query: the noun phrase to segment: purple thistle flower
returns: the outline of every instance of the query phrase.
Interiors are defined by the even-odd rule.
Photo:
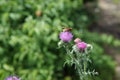
[[[5,79],[6,80],[20,80],[18,77],[14,76],[10,76]]]
[[[60,38],[63,42],[70,42],[72,40],[73,36],[71,32],[67,31],[63,32],[61,32],[59,36]]]
[[[80,42],[76,44],[77,48],[80,50],[85,50],[86,47],[87,49],[87,44],[84,42]]]

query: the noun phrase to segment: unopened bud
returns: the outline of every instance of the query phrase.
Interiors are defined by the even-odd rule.
[[[73,41],[76,43],[76,44],[82,41],[80,40],[82,39],[77,38]]]
[[[63,41],[59,41],[58,44],[59,49],[61,46],[62,48],[63,42]]]
[[[39,10],[38,9],[35,13],[35,14],[37,17],[41,16],[42,12]]]

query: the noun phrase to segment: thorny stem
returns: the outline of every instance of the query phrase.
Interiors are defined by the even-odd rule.
[[[83,63],[84,71],[84,75],[85,73],[84,78],[88,79],[87,78],[87,75],[85,74],[87,69],[87,59],[86,61],[87,57],[86,53],[85,52]]]
[[[83,75],[82,70],[83,72],[82,67],[80,63],[82,61],[78,60],[82,57],[78,54],[77,53],[76,59],[72,54],[72,50],[71,53],[67,46],[64,46],[67,52],[67,56],[68,54],[70,58],[74,61],[76,62],[74,63],[79,75],[80,79],[81,80],[83,80],[83,76],[81,75]]]
[[[72,58],[71,59],[71,63],[74,64],[75,64],[75,69],[78,71],[79,77],[80,80],[88,80],[88,75],[89,75],[93,72],[88,73],[90,72],[87,72],[87,69],[88,65],[87,67],[88,59],[89,59],[88,52],[74,52],[74,50],[70,51],[69,47],[66,45],[64,45],[64,47],[66,50],[68,57]]]
[[[74,61],[75,67],[77,69],[79,76],[80,80],[86,80],[87,78],[86,74],[84,73],[86,73],[87,65],[87,59],[86,61],[87,56],[86,53],[79,53],[75,53],[76,57],[74,56],[73,55],[73,51],[70,51],[68,47],[69,46],[64,46],[66,50],[68,56]],[[81,60],[81,59],[83,56],[84,58]],[[83,63],[83,65],[80,64]],[[84,54],[84,56],[82,55]]]

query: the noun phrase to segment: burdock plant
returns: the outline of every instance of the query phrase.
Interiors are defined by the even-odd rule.
[[[70,66],[74,65],[75,66],[75,70],[76,70],[79,76],[79,79],[82,80],[89,80],[88,77],[94,75],[99,73],[95,72],[95,70],[91,71],[89,69],[88,63],[91,63],[90,57],[90,53],[93,48],[91,44],[87,44],[87,43],[78,38],[77,37],[74,41],[75,44],[70,45],[72,44],[70,42],[73,38],[73,34],[71,32],[71,28],[66,28],[60,33],[59,38],[60,36],[60,42],[59,40],[58,45],[59,49],[60,47],[64,47],[66,51],[67,57],[68,57],[65,62],[66,65],[66,63],[72,65]]]

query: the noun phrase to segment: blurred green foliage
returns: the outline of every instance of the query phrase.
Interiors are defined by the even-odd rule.
[[[113,37],[107,38],[106,39],[107,35],[101,35],[87,31],[88,25],[92,23],[95,19],[96,15],[94,14],[90,14],[84,7],[83,0],[1,0],[0,3],[0,60],[0,79],[3,80],[8,76],[11,75],[16,75],[20,76],[22,80],[71,80],[71,76],[70,75],[66,75],[66,72],[64,72],[63,65],[65,57],[64,55],[65,55],[63,51],[59,51],[57,48],[57,43],[59,40],[58,36],[61,29],[63,25],[72,27],[76,37],[80,37],[84,40],[88,42],[93,44],[94,48],[93,53],[92,51],[91,57],[93,61],[93,65],[90,67],[96,68],[96,70],[100,73],[96,78],[95,80],[112,80],[112,76],[113,78],[115,64],[113,60],[108,56],[104,54],[103,44],[105,43],[109,45],[114,45],[120,43],[117,39],[117,42]],[[69,73],[70,71],[73,76],[78,74],[76,74],[72,73],[74,68],[70,68]]]

